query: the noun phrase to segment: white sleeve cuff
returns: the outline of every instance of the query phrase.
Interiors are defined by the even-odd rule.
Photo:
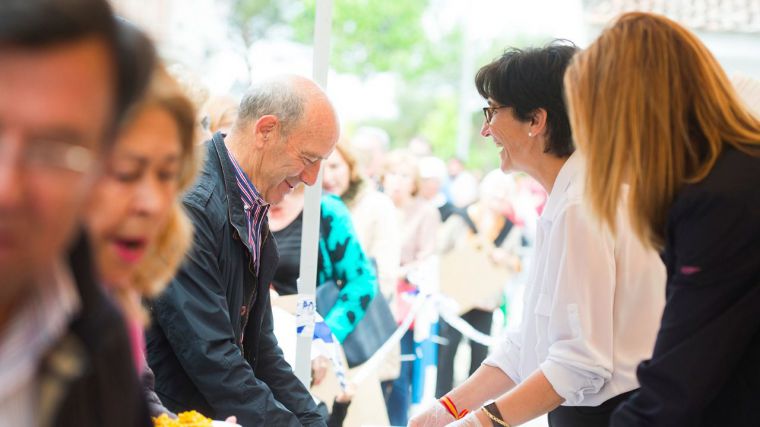
[[[499,343],[494,351],[488,355],[482,364],[488,366],[497,368],[503,371],[513,382],[518,383],[521,381],[517,368],[519,365],[519,348],[508,335],[505,341]]]
[[[606,381],[604,377],[593,373],[579,366],[574,366],[548,359],[539,365],[541,370],[554,389],[561,397],[565,399],[565,404],[572,406],[580,406],[585,396],[597,394],[604,385]]]

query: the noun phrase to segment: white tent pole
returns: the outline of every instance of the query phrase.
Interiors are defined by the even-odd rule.
[[[296,321],[300,329],[297,340],[296,348],[295,374],[308,389],[311,381],[311,345],[314,326],[314,318],[318,252],[320,217],[320,202],[322,190],[322,172],[321,168],[315,185],[306,188],[305,193],[301,247],[300,270],[298,285],[299,299],[297,313],[300,319]],[[313,64],[313,79],[326,91],[328,74],[332,13],[332,0],[317,0],[316,5]]]

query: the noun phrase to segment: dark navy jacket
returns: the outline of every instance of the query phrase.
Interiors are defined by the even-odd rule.
[[[118,310],[105,294],[94,274],[91,255],[85,236],[82,235],[73,246],[69,254],[69,262],[82,307],[62,337],[53,345],[44,358],[40,367],[40,399],[38,407],[41,426],[67,427],[99,427],[103,426],[124,427],[149,427],[153,425],[148,415],[148,407],[134,365],[130,344],[124,322]],[[0,425],[4,425],[0,418]]]
[[[247,224],[233,168],[222,135],[218,133],[207,144],[205,165],[197,181],[184,197],[184,205],[195,227],[194,244],[180,270],[167,289],[151,306],[153,322],[147,336],[148,361],[156,376],[156,392],[168,409],[178,412],[194,409],[212,418],[222,419],[234,414],[242,426],[321,426],[326,425],[308,391],[298,380],[285,360],[273,333],[269,286],[278,262],[276,243],[267,226],[263,231],[259,277],[254,274],[247,239]]]
[[[732,148],[727,148],[706,178],[699,182],[685,186],[677,195],[668,213],[666,228],[666,245],[663,257],[668,272],[667,299],[652,358],[640,365],[637,372],[641,387],[612,417],[612,426],[690,426],[760,426],[760,157],[754,157]]]

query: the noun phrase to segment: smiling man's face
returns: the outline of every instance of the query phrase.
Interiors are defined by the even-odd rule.
[[[284,136],[280,134],[274,136],[275,140],[266,145],[261,168],[261,182],[257,183],[259,192],[267,203],[277,203],[300,182],[312,186],[316,181],[322,161],[330,156],[338,140],[339,130],[332,108],[327,111],[318,111],[308,115]]]

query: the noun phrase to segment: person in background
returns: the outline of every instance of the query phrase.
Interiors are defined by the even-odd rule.
[[[470,227],[474,228],[474,225],[466,214],[465,209],[457,207],[450,201],[447,198],[443,192],[444,187],[448,180],[446,166],[442,160],[433,156],[429,156],[420,158],[418,167],[420,176],[419,191],[419,196],[432,204],[438,209],[442,222],[446,221],[453,215],[457,215],[467,223]]]
[[[456,208],[463,209],[476,201],[478,197],[478,191],[479,181],[473,172],[466,170],[462,170],[450,183],[448,190],[451,202]]]
[[[183,210],[178,196],[193,182],[197,164],[194,134],[196,129],[194,108],[173,79],[160,66],[155,72],[145,95],[131,110],[105,163],[103,172],[92,192],[87,207],[84,221],[93,250],[101,281],[118,302],[126,318],[137,373],[142,373],[152,417],[168,412],[153,391],[153,374],[145,363],[143,326],[148,322],[140,300],[156,296],[162,291],[177,269],[192,241],[192,225]]]
[[[345,142],[339,142],[335,150],[325,163],[323,174],[323,189],[327,192],[338,195],[348,208],[351,214],[351,219],[363,249],[374,265],[381,295],[389,301],[394,299],[399,275],[401,243],[400,227],[395,213],[396,209],[390,198],[376,189],[376,183],[365,176],[351,146]],[[382,382],[396,379],[399,375],[401,363],[400,358],[401,349],[398,343],[389,349],[388,354],[378,368],[377,377]]]
[[[392,199],[396,211],[387,213],[397,217],[401,232],[401,254],[395,308],[397,321],[401,321],[406,315],[408,308],[403,306],[404,297],[402,293],[412,294],[420,284],[418,278],[429,272],[436,254],[436,236],[440,222],[440,215],[433,204],[417,196],[420,178],[417,158],[407,151],[397,150],[390,153],[386,160],[386,168],[382,178],[383,192]],[[382,382],[390,421],[392,425],[406,425],[411,401],[411,387],[415,352],[413,331],[410,327],[400,341],[402,358],[406,356],[413,360],[402,360],[400,374],[395,380]]]
[[[586,190],[590,209],[602,222],[620,233],[629,226],[646,247],[661,250],[667,270],[667,299],[652,356],[638,366],[637,375],[641,387],[613,414],[611,426],[755,426],[760,416],[757,402],[760,397],[760,218],[760,120],[740,100],[719,63],[694,34],[665,17],[644,13],[630,13],[622,15],[573,61],[564,79],[571,120],[580,151],[587,156]],[[623,183],[629,185],[628,223],[616,222],[613,201],[620,197]],[[652,288],[660,283],[641,284]]]
[[[430,143],[425,137],[421,136],[415,136],[408,142],[407,146],[407,150],[416,157],[420,159],[426,157],[432,156],[432,148]]]
[[[469,252],[475,256],[486,257],[493,265],[503,271],[502,287],[521,270],[520,254],[524,239],[522,227],[517,224],[515,204],[517,196],[517,188],[513,178],[496,169],[487,174],[480,184],[480,192],[478,201],[468,207],[464,213],[469,223],[463,217],[453,216],[443,224],[439,233],[439,246],[442,256],[456,247]],[[447,342],[438,346],[438,363],[436,389],[436,396],[441,397],[453,388],[454,361],[462,336],[460,332],[441,319],[439,323],[439,335]],[[481,299],[478,305],[460,316],[478,331],[486,335],[490,335],[493,321],[493,313],[502,301],[503,290],[494,294],[480,295]],[[470,352],[470,375],[474,374],[488,354],[488,346],[469,340]],[[462,265],[458,267],[468,271],[473,281],[478,281],[478,271],[471,271],[471,266]],[[467,283],[457,283],[458,287],[467,288]],[[442,277],[442,289],[444,281],[448,278]]]
[[[233,126],[238,113],[238,102],[230,96],[222,95],[212,95],[204,105],[204,109],[207,115],[209,128],[211,133],[221,132],[223,134],[228,134]]]
[[[8,0],[0,2],[0,278],[0,385],[0,424],[17,427],[46,426],[150,426],[147,407],[132,361],[129,342],[122,317],[103,292],[93,274],[86,238],[78,230],[81,213],[118,125],[129,105],[140,96],[148,81],[155,60],[150,47],[120,31],[107,2],[100,0]]]
[[[494,423],[517,425],[547,413],[550,427],[607,426],[613,410],[637,389],[635,366],[651,353],[664,301],[664,268],[656,252],[642,245],[625,222],[626,198],[615,199],[616,230],[602,227],[588,212],[583,202],[584,159],[575,152],[563,96],[563,74],[578,48],[564,41],[555,41],[544,47],[523,50],[511,49],[478,71],[475,80],[478,91],[488,103],[481,133],[500,147],[501,170],[523,171],[537,180],[550,195],[538,225],[534,256],[527,277],[523,315],[519,330],[507,335],[474,374],[415,419],[411,426],[488,426]],[[470,413],[458,419],[466,409]]]
[[[393,202],[401,229],[401,252],[399,278],[405,279],[417,269],[423,267],[436,253],[436,242],[435,237],[440,221],[440,216],[434,205],[419,196],[420,179],[418,161],[416,157],[403,150],[395,150],[388,155],[382,181],[383,185],[383,191]]]
[[[206,104],[210,97],[210,93],[208,88],[201,80],[197,74],[188,67],[179,63],[175,63],[167,67],[168,74],[178,83],[186,97],[192,102],[196,112],[196,143],[200,144],[211,138],[213,133],[210,129],[210,124],[208,114],[205,108]]]
[[[334,304],[325,315],[324,322],[340,344],[352,333],[357,325],[364,318],[368,305],[378,292],[378,284],[371,262],[365,255],[352,224],[349,211],[336,195],[322,195],[320,210],[320,228],[318,248],[317,287],[337,285],[339,293]],[[298,185],[293,192],[271,208],[269,212],[270,227],[277,242],[280,258],[272,283],[273,290],[280,295],[292,295],[298,293],[297,281],[300,274],[301,246],[304,200],[304,186]],[[327,416],[329,427],[342,425],[352,398],[353,393],[341,391],[333,403],[333,412]],[[324,355],[312,359],[312,385],[318,385],[326,374],[328,360]],[[326,412],[326,406],[322,402],[319,408]]]
[[[326,161],[323,173],[323,189],[340,197],[351,213],[351,219],[361,244],[365,252],[374,262],[382,294],[387,298],[391,298],[395,292],[400,260],[400,240],[398,218],[390,213],[396,211],[393,203],[389,197],[375,189],[374,185],[365,178],[350,147],[342,142],[337,145],[336,149]]]
[[[349,142],[365,175],[376,188],[380,188],[385,160],[387,154],[390,148],[390,138],[387,132],[381,128],[373,127],[362,127],[357,130]]]
[[[194,225],[194,244],[181,268],[168,287],[151,305],[153,321],[147,335],[148,362],[156,375],[156,393],[171,411],[193,409],[217,419],[235,415],[241,425],[318,426],[325,425],[308,390],[296,377],[284,359],[273,333],[269,288],[277,265],[277,248],[267,222],[269,204],[278,202],[299,183],[314,184],[322,161],[330,155],[339,136],[338,119],[328,98],[314,82],[298,76],[278,76],[254,85],[243,98],[236,122],[228,135],[217,134],[205,144],[206,160],[199,178],[183,198],[184,207]]]
[[[351,222],[351,217],[345,205],[334,195],[324,195],[321,200],[320,219],[320,231],[317,273],[317,287],[321,286],[328,282],[334,282],[340,290],[336,303],[325,316],[325,322],[341,344],[365,315],[367,307],[378,291],[377,280],[370,262],[365,255]],[[280,295],[298,294],[297,282],[300,272],[301,246],[304,200],[304,186],[298,185],[293,192],[269,209],[269,222],[279,250],[279,263],[272,282],[273,289]]]

